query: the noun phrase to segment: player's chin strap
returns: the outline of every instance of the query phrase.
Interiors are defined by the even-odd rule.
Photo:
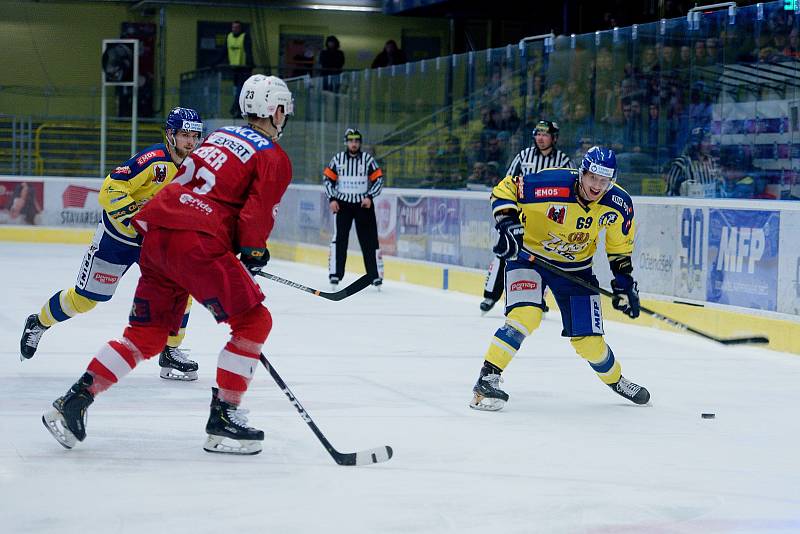
[[[769,343],[769,339],[764,336],[741,337],[735,338],[723,338],[712,335],[696,329],[684,323],[661,314],[644,306],[639,305],[641,311],[678,329],[690,332],[707,339],[726,345],[751,344],[762,344]],[[543,268],[544,269],[582,287],[595,291],[609,298],[613,298],[614,293],[603,288],[598,287],[583,279],[569,273],[541,258],[533,255],[521,249],[518,256],[520,260],[528,261]]]

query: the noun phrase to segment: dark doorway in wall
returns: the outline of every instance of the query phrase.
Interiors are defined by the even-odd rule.
[[[231,29],[231,21],[227,22],[211,21],[197,21],[197,46],[196,53],[197,63],[196,68],[198,69],[228,64],[227,55],[226,38]],[[250,30],[250,24],[242,22],[243,31],[247,34]]]

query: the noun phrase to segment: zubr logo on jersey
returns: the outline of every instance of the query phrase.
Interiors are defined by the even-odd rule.
[[[167,168],[166,164],[156,164],[153,169],[153,177],[154,175],[153,181],[157,183],[162,183],[166,180],[167,176]]]
[[[178,200],[183,204],[188,205],[208,215],[213,212],[213,208],[203,201],[194,197],[187,193],[182,193]]]
[[[509,290],[512,291],[520,291],[533,290],[537,289],[538,285],[537,281],[529,280],[521,280],[514,282],[510,285]]]
[[[552,204],[549,208],[547,214],[547,218],[559,224],[563,224],[566,216],[567,210],[567,205],[562,205]]]

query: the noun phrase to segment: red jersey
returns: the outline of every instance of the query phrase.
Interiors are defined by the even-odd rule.
[[[142,233],[146,233],[148,226],[176,229],[188,229],[217,236],[229,242],[235,251],[244,248],[263,249],[274,224],[278,205],[291,180],[291,163],[282,148],[254,129],[242,126],[227,126],[213,132],[204,143],[186,158],[173,181],[144,206],[134,218],[133,224]]]

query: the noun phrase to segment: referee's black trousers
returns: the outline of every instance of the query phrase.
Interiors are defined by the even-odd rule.
[[[353,222],[355,221],[356,232],[362,252],[366,271],[374,281],[381,278],[378,270],[377,259],[379,246],[376,217],[373,203],[369,208],[362,208],[360,203],[354,203],[337,200],[339,207],[338,212],[334,214],[334,233],[331,240],[329,262],[329,276],[331,280],[341,281],[344,276],[350,230]]]

